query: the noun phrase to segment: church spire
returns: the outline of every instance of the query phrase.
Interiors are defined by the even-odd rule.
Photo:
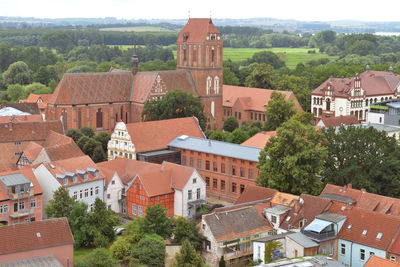
[[[131,61],[132,65],[132,74],[135,75],[137,74],[138,70],[139,59],[138,58],[136,54],[136,44],[135,42],[133,54]]]

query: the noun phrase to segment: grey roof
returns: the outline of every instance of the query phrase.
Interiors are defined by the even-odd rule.
[[[372,127],[379,131],[392,132],[396,131],[400,131],[400,127],[386,124],[370,123],[363,123],[362,122],[361,127]],[[357,126],[359,125],[354,125]]]
[[[17,174],[12,174],[1,176],[0,175],[0,180],[2,181],[5,186],[13,186],[18,185],[31,183],[32,182],[23,175],[19,173],[15,173]]]
[[[160,150],[145,152],[139,152],[136,154],[140,155],[138,154],[145,156],[149,156],[166,155],[171,154],[178,153],[178,151],[167,149],[162,149],[164,150]]]
[[[390,102],[392,103],[387,103],[386,105],[393,108],[400,108],[400,102]]]
[[[345,196],[340,195],[338,194],[330,193],[326,193],[322,195],[320,195],[320,197],[325,198],[331,200],[333,200],[345,203],[357,203],[355,202],[357,201],[352,198]]]
[[[194,137],[184,136],[179,136],[173,140],[167,145],[170,147],[174,147],[183,149],[187,149],[201,152],[206,153],[214,154],[222,156],[235,158],[243,160],[247,160],[251,161],[258,162],[259,152],[260,154],[261,149],[237,144],[212,140],[203,139]]]
[[[294,233],[289,231],[290,232],[287,232],[275,235],[264,237],[256,240],[253,242],[263,242],[261,243],[275,240],[283,239],[288,235]]]
[[[267,223],[257,211],[255,207],[247,207],[210,214],[203,217],[210,229],[215,238],[229,236],[228,239],[232,239],[232,234],[236,238],[241,236],[242,233],[245,232],[259,229],[260,231],[267,230],[272,228],[266,224]]]
[[[313,241],[303,234],[299,232],[298,232],[296,233],[295,233],[287,235],[287,237],[291,239],[303,247],[306,248],[318,247],[319,245],[319,244]]]
[[[0,263],[0,267],[62,267],[62,265],[54,255],[44,255],[46,256],[41,256],[30,258],[21,259],[5,262]]]
[[[277,205],[273,207],[266,210],[266,212],[271,213],[276,215],[280,215],[285,213],[290,210],[291,210],[291,208],[286,206],[281,205]]]
[[[325,212],[321,214],[316,216],[315,218],[316,218],[327,221],[335,223],[337,223],[341,221],[346,219],[348,217],[340,214],[329,212]]]

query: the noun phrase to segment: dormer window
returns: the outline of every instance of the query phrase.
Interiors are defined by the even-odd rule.
[[[352,224],[349,224],[347,228],[349,231],[352,227]]]
[[[366,236],[368,231],[369,230],[364,229],[362,233],[363,236]]]
[[[383,233],[381,232],[379,232],[376,238],[376,239],[381,240],[381,239],[383,235]]]

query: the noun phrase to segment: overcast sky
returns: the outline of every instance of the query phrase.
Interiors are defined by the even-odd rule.
[[[122,0],[0,0],[0,16],[16,16],[46,18],[85,17],[113,17],[129,19],[150,18],[184,19],[188,17],[188,9],[192,17],[209,17],[211,13],[212,18],[243,18],[266,17],[282,19],[290,19],[320,21],[333,20],[391,21],[400,21],[400,0],[385,0],[381,1],[361,0],[338,0],[334,1],[320,0],[247,0],[243,1],[235,0]]]

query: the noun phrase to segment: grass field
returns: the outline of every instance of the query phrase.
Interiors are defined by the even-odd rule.
[[[81,248],[79,249],[74,249],[74,261],[75,261],[79,260],[87,255],[92,251],[95,249],[93,248]]]
[[[115,31],[134,32],[173,32],[172,30],[160,27],[146,26],[135,26],[133,27],[124,27],[106,28],[101,28],[100,31]]]

